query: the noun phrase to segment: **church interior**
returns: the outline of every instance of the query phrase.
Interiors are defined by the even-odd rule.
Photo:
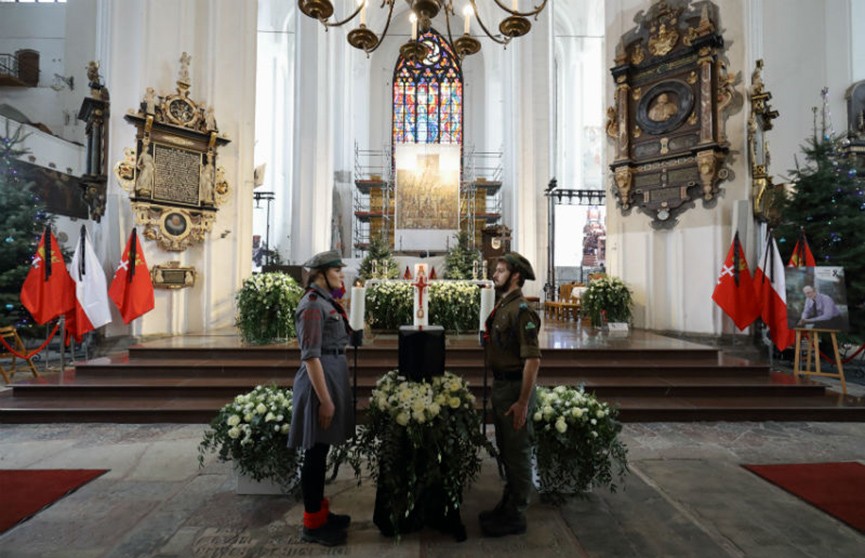
[[[0,280],[0,484],[5,470],[105,469],[105,473],[51,505],[0,527],[0,556],[247,556],[326,555],[298,538],[300,504],[293,496],[240,493],[231,461],[197,455],[203,427],[237,395],[267,384],[289,388],[302,357],[293,322],[312,256],[331,250],[341,257],[346,324],[359,334],[344,352],[353,371],[354,408],[365,414],[383,375],[401,364],[402,327],[444,325],[443,364],[470,383],[487,436],[488,369],[482,333],[493,306],[493,272],[503,255],[516,251],[531,263],[534,277],[521,288],[529,309],[540,318],[540,386],[577,385],[615,408],[630,472],[618,492],[600,484],[562,502],[533,498],[523,538],[482,539],[473,517],[497,496],[500,473],[488,454],[460,509],[469,533],[464,543],[429,528],[396,540],[381,536],[371,518],[378,494],[368,477],[358,484],[348,466],[335,468],[327,490],[353,517],[345,553],[366,555],[715,556],[858,556],[865,532],[864,501],[845,516],[763,480],[748,466],[796,463],[865,463],[859,425],[865,418],[865,287],[856,284],[865,251],[865,33],[865,0],[0,0],[0,211],[3,215]],[[25,276],[66,260],[80,300],[85,264],[100,277],[99,296],[42,320],[29,304]],[[244,292],[274,277],[296,296],[287,315],[245,302]],[[804,326],[813,283],[843,309],[843,326]],[[812,182],[826,192],[803,195]]]

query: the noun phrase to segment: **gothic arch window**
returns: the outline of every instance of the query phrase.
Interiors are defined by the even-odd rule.
[[[425,143],[462,144],[463,130],[462,120],[463,104],[463,86],[461,69],[457,57],[448,42],[432,28],[418,38],[429,47],[429,55],[422,61],[415,63],[399,57],[394,71],[393,88],[393,143]]]

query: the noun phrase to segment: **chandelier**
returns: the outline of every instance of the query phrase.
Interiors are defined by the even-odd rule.
[[[476,18],[481,30],[496,43],[506,45],[513,39],[527,34],[531,29],[530,17],[536,18],[544,9],[549,0],[543,0],[539,6],[533,6],[529,11],[520,11],[519,0],[512,0],[510,9],[500,0],[491,0],[507,15],[499,24],[497,33],[491,32],[479,15],[475,0],[469,0],[463,9],[464,33],[455,40],[451,34],[451,18],[456,16],[452,0],[405,0],[412,11],[410,18],[412,28],[411,39],[400,48],[401,55],[411,60],[418,61],[426,57],[428,47],[418,39],[418,34],[428,31],[432,21],[440,12],[444,12],[449,41],[460,58],[477,53],[481,47],[480,42],[470,34],[472,15]],[[345,25],[359,17],[358,25],[347,34],[349,45],[364,51],[368,54],[376,50],[388,33],[396,0],[381,0],[380,8],[388,10],[386,22],[380,36],[366,26],[367,7],[371,0],[356,0],[356,9],[343,20],[332,19],[334,8],[331,0],[298,0],[298,8],[304,14],[321,22],[326,29]],[[525,3],[532,0],[521,0]]]

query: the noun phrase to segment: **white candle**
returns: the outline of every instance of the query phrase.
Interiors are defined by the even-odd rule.
[[[512,8],[514,11],[518,11],[518,6],[519,0],[513,0],[512,3]]]
[[[366,22],[366,4],[367,4],[366,0],[359,0],[359,4],[361,5],[360,18],[360,26],[364,26]]]
[[[479,331],[484,331],[486,321],[494,306],[494,289],[490,288],[480,288],[480,304],[479,327]]]
[[[352,329],[356,331],[362,331],[364,327],[365,301],[365,288],[354,286],[351,291],[351,302],[349,324]]]
[[[417,17],[413,12],[410,17],[410,20],[412,24],[412,40],[416,40],[417,38],[417,31],[418,27],[417,22]]]
[[[472,12],[471,4],[467,4],[463,10],[464,16],[464,34],[470,34],[470,24]]]

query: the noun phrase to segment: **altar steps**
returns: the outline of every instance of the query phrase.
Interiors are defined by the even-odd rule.
[[[626,339],[588,339],[563,331],[542,339],[543,360],[538,383],[542,385],[580,385],[619,407],[622,421],[781,420],[865,421],[865,401],[827,391],[823,384],[795,380],[788,374],[774,373],[764,364],[724,355],[715,349],[635,331]],[[301,356],[297,348],[282,346],[247,347],[231,337],[191,336],[163,340],[132,347],[126,354],[76,363],[74,369],[36,381],[22,380],[0,394],[0,423],[103,422],[149,423],[156,422],[207,423],[225,403],[263,383],[290,387]],[[397,367],[397,341],[379,338],[370,346],[363,346],[357,353],[358,402],[361,416],[377,379],[384,373]],[[467,378],[481,406],[484,369],[483,352],[473,335],[448,340],[446,368]],[[349,365],[354,365],[355,352],[348,350]]]

